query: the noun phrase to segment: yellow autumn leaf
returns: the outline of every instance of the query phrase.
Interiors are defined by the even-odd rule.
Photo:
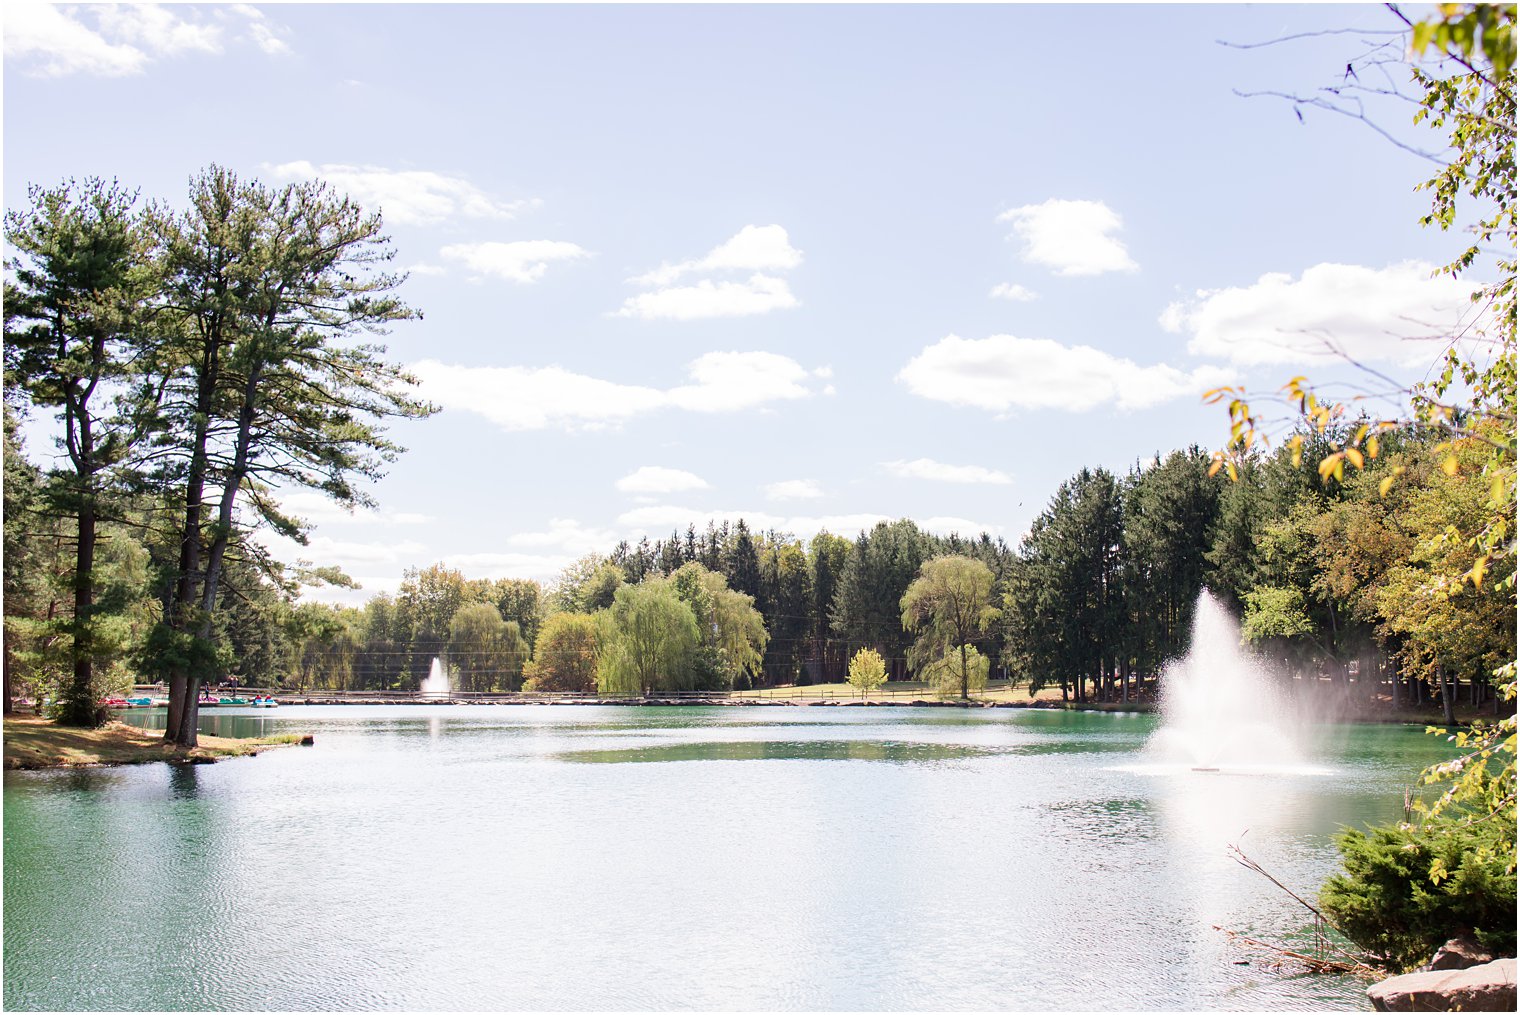
[[[1399,475],[1404,471],[1405,466],[1396,466],[1390,475],[1379,481],[1379,493],[1380,497],[1385,496],[1396,480]]]
[[[1353,447],[1345,449],[1344,454],[1347,459],[1360,470],[1365,467],[1364,457],[1360,451]]]
[[[1448,476],[1455,476],[1459,467],[1459,462],[1457,456],[1453,454],[1446,457],[1441,464],[1442,471]]]

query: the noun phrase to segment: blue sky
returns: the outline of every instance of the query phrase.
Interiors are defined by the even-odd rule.
[[[374,490],[381,510],[350,517],[304,494],[286,502],[315,524],[310,547],[278,552],[344,567],[364,589],[311,594],[350,603],[396,587],[404,567],[446,561],[473,576],[550,578],[580,554],[726,516],[808,537],[821,527],[849,536],[874,519],[907,516],[939,531],[987,529],[1015,543],[1061,481],[1084,464],[1123,470],[1161,450],[1222,441],[1225,415],[1199,398],[1216,383],[1246,383],[1262,400],[1296,372],[1331,381],[1355,375],[1324,351],[1323,339],[1406,382],[1424,375],[1437,350],[1408,340],[1460,315],[1466,290],[1427,276],[1461,241],[1418,226],[1426,165],[1356,122],[1235,91],[1307,91],[1334,82],[1361,43],[1338,35],[1249,50],[1220,46],[1327,28],[1392,26],[1381,6],[1239,7],[136,5],[96,8],[9,3],[5,12],[5,207],[24,207],[27,184],[103,174],[178,203],[193,172],[214,161],[274,184],[320,175],[382,211],[409,279],[401,293],[426,316],[388,336],[392,357],[413,367],[442,414],[394,431],[410,451]],[[1391,108],[1383,121],[1414,138],[1407,108]],[[33,456],[47,452],[45,433],[32,427]]]

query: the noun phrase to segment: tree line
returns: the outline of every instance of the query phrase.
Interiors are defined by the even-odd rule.
[[[1475,704],[1491,697],[1490,678],[1516,637],[1504,561],[1483,587],[1459,583],[1475,552],[1469,544],[1442,536],[1482,524],[1488,498],[1480,439],[1457,444],[1455,468],[1430,451],[1443,435],[1413,426],[1385,434],[1380,458],[1336,480],[1302,464],[1346,438],[1350,425],[1244,458],[1230,481],[1198,446],[1135,464],[1124,474],[1083,467],[1058,488],[1015,548],[991,534],[935,536],[907,519],[880,523],[850,540],[824,531],[807,541],[726,521],[609,548],[576,561],[548,585],[524,579],[474,579],[442,564],[407,570],[398,591],[350,608],[295,600],[272,566],[241,542],[227,560],[228,599],[210,631],[216,654],[206,678],[234,676],[248,685],[311,689],[416,690],[438,657],[462,691],[552,690],[653,693],[664,690],[723,690],[849,680],[852,660],[865,649],[880,658],[883,679],[923,678],[955,694],[971,693],[995,673],[1081,701],[1125,700],[1146,692],[1167,661],[1186,653],[1196,597],[1209,587],[1240,615],[1247,641],[1282,669],[1415,702],[1434,698],[1450,709],[1462,684]],[[47,493],[48,482],[11,443],[7,459],[7,554],[7,652],[31,679],[69,659],[69,532]],[[96,651],[119,680],[164,672],[141,664],[160,631],[166,547],[133,545],[144,526],[112,519],[123,534],[97,568],[115,653]],[[1451,594],[1436,600],[1423,593],[1431,581],[1452,583]]]

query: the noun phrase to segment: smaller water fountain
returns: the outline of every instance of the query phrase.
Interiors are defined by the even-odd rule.
[[[1205,590],[1198,599],[1189,654],[1166,668],[1162,676],[1162,726],[1146,744],[1146,755],[1167,766],[1202,771],[1308,771],[1295,736],[1298,727],[1275,691],[1271,675],[1242,649],[1238,624],[1224,606]]]
[[[432,698],[448,698],[451,694],[451,687],[447,668],[438,657],[434,657],[431,663],[429,675],[422,683],[420,687],[420,696]]]

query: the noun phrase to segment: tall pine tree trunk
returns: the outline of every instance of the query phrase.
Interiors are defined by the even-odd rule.
[[[71,384],[66,396],[66,444],[75,470],[76,522],[76,550],[73,580],[73,616],[70,654],[71,672],[69,680],[61,695],[60,723],[69,726],[93,727],[100,726],[106,715],[97,702],[93,680],[94,642],[94,582],[93,567],[97,538],[97,506],[94,499],[95,475],[98,467],[89,404],[95,381]],[[97,372],[104,356],[103,341],[98,339],[91,348]]]
[[[189,468],[186,480],[178,573],[170,602],[166,606],[165,622],[180,638],[181,649],[187,643],[192,624],[191,606],[199,597],[205,486],[208,469],[208,450],[209,415],[220,370],[219,346],[213,341],[204,352],[197,383],[196,418]],[[168,716],[164,737],[167,742],[183,746],[194,746],[195,725],[198,721],[198,689],[191,675],[188,660],[170,667]],[[186,744],[186,714],[190,715],[189,740]]]
[[[71,674],[68,686],[63,695],[63,708],[58,721],[65,725],[91,727],[100,725],[101,711],[97,703],[93,678],[94,647],[92,638],[94,601],[93,564],[97,539],[95,509],[90,499],[86,496],[80,506],[77,519],[77,536],[73,593],[73,631],[71,649]]]

